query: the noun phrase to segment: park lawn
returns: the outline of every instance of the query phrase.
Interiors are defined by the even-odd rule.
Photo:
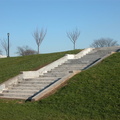
[[[27,102],[16,100],[0,100],[0,120],[120,120],[120,88],[120,53],[115,53],[98,64],[93,67],[78,74],[71,78],[65,86],[60,89],[54,94],[42,100],[35,102]]]

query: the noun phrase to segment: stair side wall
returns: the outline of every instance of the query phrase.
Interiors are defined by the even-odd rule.
[[[0,85],[0,92],[1,94],[3,90],[7,90],[8,89],[8,85],[9,87],[14,85],[18,83],[18,82],[22,80],[23,76],[24,75],[20,74],[6,81],[1,84]]]

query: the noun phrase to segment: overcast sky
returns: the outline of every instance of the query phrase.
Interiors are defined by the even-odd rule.
[[[71,41],[67,38],[66,31],[71,31],[75,29],[77,27],[80,31],[81,33],[79,38],[76,43],[76,48],[79,49],[85,48],[89,47],[93,40],[98,39],[103,37],[106,38],[111,38],[118,41],[119,45],[120,43],[120,0],[0,0],[0,39],[7,39],[7,34],[9,31],[10,35],[10,43],[11,45],[10,50],[10,54],[11,56],[15,56],[17,51],[17,47],[20,46],[24,46],[28,45],[31,49],[37,50],[37,47],[34,39],[32,35],[36,28],[37,26],[40,30],[43,26],[43,28],[47,28],[47,33],[45,38],[41,45],[40,50],[41,53],[49,53],[69,50],[73,49],[73,45]],[[4,51],[3,54],[5,54]]]

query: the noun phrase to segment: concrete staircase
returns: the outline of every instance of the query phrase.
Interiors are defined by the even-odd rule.
[[[69,79],[71,77],[69,77],[70,75],[73,76],[74,71],[78,71],[75,73],[77,73],[92,66],[109,55],[112,53],[110,52],[115,52],[120,50],[120,47],[110,47],[108,48],[97,48],[93,50],[86,55],[81,58],[75,59],[70,59],[68,60],[62,64],[41,75],[38,76],[40,77],[26,79],[18,80],[18,82],[9,86],[0,93],[0,98],[20,99],[29,100],[37,100],[43,97],[44,95],[44,90],[46,95],[47,94],[46,91],[49,91],[54,89],[57,84],[59,87],[60,81],[61,81],[65,79]],[[39,96],[42,94],[42,97]],[[50,87],[53,86],[52,88]]]

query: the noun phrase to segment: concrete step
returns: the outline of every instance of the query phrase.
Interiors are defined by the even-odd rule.
[[[56,69],[54,69],[50,72],[57,72],[55,71],[59,72],[63,71],[67,71],[68,74],[70,71],[79,70],[81,70],[85,67],[80,67],[82,68],[66,68],[60,69],[62,68],[58,69],[60,68]]]
[[[4,89],[3,94],[6,93],[19,93],[17,94],[22,93],[28,93],[33,94],[39,91],[40,90],[23,90],[25,89],[21,90],[11,89],[9,90],[5,90]]]
[[[42,76],[46,77],[50,77],[48,76],[52,77],[50,76],[59,77],[60,78],[65,76],[67,73],[46,73]]]
[[[70,60],[70,63],[65,63],[62,65],[60,66],[65,66],[63,65],[68,66],[76,67],[79,66],[83,66],[89,63],[91,61],[87,60],[82,60],[84,61],[73,61],[71,62]]]
[[[2,93],[4,94],[0,94],[0,97],[14,97],[12,98],[18,97],[27,98],[33,95],[34,94],[26,93],[18,93],[20,94],[14,93]]]
[[[14,87],[7,90],[39,90],[44,88],[46,86],[36,86],[38,87],[34,86],[36,87],[30,86],[16,86],[18,87]]]
[[[76,70],[81,70],[89,64],[84,65],[86,66],[78,67],[80,66],[76,67],[62,67],[55,69],[55,70],[59,72],[59,71],[63,70],[61,71],[67,71],[69,74],[69,71]],[[53,71],[54,71],[54,70],[53,69]]]
[[[87,66],[86,64],[84,67],[78,67],[80,66],[76,67],[65,67],[61,68],[61,67],[57,69],[53,70],[54,71],[59,71],[57,72],[62,71],[67,71],[65,72],[69,73],[69,71],[78,70],[80,70]]]
[[[5,96],[0,96],[0,98],[5,99],[3,98],[8,99],[15,99],[26,100],[30,97],[26,96],[7,96],[3,95]]]
[[[87,64],[83,65],[80,65],[76,67],[72,67],[68,66],[68,67],[61,66],[51,70],[51,71],[55,72],[53,71],[59,72],[64,71],[68,72],[72,70],[80,70],[87,66]]]
[[[54,81],[55,80],[48,80],[50,81],[46,80],[48,81],[23,81],[18,84],[18,85],[25,84],[23,85],[29,84],[33,85],[38,84],[36,85],[41,84],[48,84]]]
[[[81,64],[82,65],[83,65],[89,62],[91,60],[86,59],[85,61],[82,57],[81,59],[69,60],[63,64],[61,65],[72,65],[76,66]]]
[[[82,63],[81,64],[80,63],[79,64],[63,64],[64,65],[58,66],[58,68],[68,68],[68,67],[72,68],[73,67],[73,68],[76,68],[77,67],[85,66],[87,63],[83,63],[83,64]],[[87,61],[88,62],[88,61]],[[82,65],[81,64],[82,64]]]
[[[57,69],[53,69],[53,70],[49,71],[46,73],[45,74],[51,73],[51,74],[63,74],[64,72],[66,74],[68,73],[68,71],[63,71],[62,68],[61,71],[58,72],[58,71],[56,71]],[[59,68],[58,68],[59,69]]]
[[[44,81],[49,80],[47,81],[52,80],[56,80],[58,78],[56,77],[40,77],[36,78],[26,79],[23,81],[43,81],[46,80]]]
[[[22,87],[20,86],[25,87],[30,87],[35,88],[33,87],[39,88],[43,87],[52,83],[53,82],[49,82],[49,83],[35,84],[28,84],[30,83],[26,84],[21,83],[14,86],[13,88],[16,87]]]
[[[80,64],[84,63],[88,63],[87,64],[92,62],[101,57],[95,57],[92,55],[90,56],[81,58]],[[79,61],[78,60],[78,62],[79,62]]]
[[[92,58],[99,58],[100,56],[97,52],[96,53],[90,53],[82,57],[82,58],[76,59],[75,61],[78,61],[83,59],[90,58],[92,59]],[[74,60],[73,61],[74,61]]]
[[[85,64],[81,64],[73,65],[69,64],[58,66],[58,68],[76,68],[86,66],[87,63],[83,63]]]

